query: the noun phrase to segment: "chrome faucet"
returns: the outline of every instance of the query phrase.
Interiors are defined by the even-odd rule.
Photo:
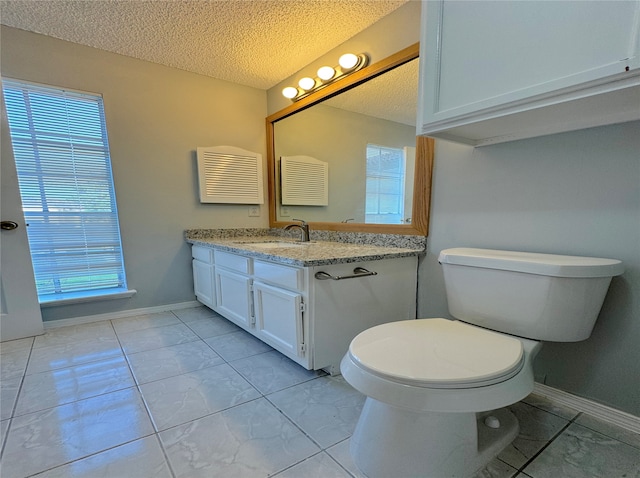
[[[309,227],[308,223],[303,220],[294,218],[292,220],[301,222],[298,224],[290,224],[285,227],[287,231],[293,228],[299,228],[301,232],[301,237],[300,242],[310,242]]]

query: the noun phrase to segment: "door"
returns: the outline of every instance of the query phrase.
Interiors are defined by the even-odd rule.
[[[213,309],[215,305],[214,266],[195,259],[192,261],[194,284],[194,291],[197,299],[205,305]]]
[[[263,340],[281,352],[291,357],[301,357],[305,355],[302,321],[302,315],[303,307],[301,294],[270,286],[254,280],[253,286],[254,294],[254,304],[256,324],[256,335]]]
[[[43,334],[43,323],[36,290],[30,254],[15,165],[3,97],[1,105],[1,113],[0,187],[0,215],[2,223],[0,238],[0,340],[5,341]]]
[[[253,327],[251,309],[251,282],[249,277],[233,272],[224,269],[220,267],[215,267],[216,301],[216,306],[215,310],[228,319],[245,328],[248,329]]]

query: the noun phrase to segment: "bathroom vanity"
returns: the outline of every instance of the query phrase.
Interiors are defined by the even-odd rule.
[[[382,323],[416,318],[417,262],[421,249],[315,241],[307,243],[289,241],[276,237],[264,237],[187,239],[192,245],[194,288],[199,301],[309,370],[323,369],[332,374],[339,374],[339,364],[352,339],[363,330]]]

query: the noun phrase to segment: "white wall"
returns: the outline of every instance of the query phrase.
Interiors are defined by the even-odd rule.
[[[640,175],[640,121],[550,136],[475,149],[436,140],[435,164],[428,255],[422,262],[419,273],[419,317],[448,316],[441,269],[437,262],[438,251],[447,247],[465,246],[614,258],[624,261],[626,268],[625,274],[614,279],[591,338],[581,343],[545,344],[535,364],[536,380],[549,385],[640,416],[640,346]]]
[[[1,70],[2,76],[103,94],[127,276],[130,287],[139,291],[133,298],[43,309],[44,320],[74,317],[170,304],[194,300],[189,247],[184,241],[183,232],[186,228],[245,227],[268,227],[268,215],[264,206],[260,218],[249,218],[247,206],[199,204],[195,150],[197,146],[231,145],[262,153],[266,161],[266,142],[264,120],[266,113],[266,95],[264,91],[242,86],[3,26],[1,41]]]

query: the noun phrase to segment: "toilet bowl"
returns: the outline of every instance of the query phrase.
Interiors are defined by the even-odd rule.
[[[508,336],[457,321],[435,318],[386,323],[367,330],[355,338],[341,363],[342,376],[355,388],[367,396],[358,424],[352,436],[350,447],[356,465],[369,477],[470,477],[491,460],[518,435],[518,421],[506,410],[492,411],[521,400],[533,390],[533,360],[541,346],[540,342]]]
[[[366,330],[354,338],[341,363],[341,372],[347,382],[368,397],[350,442],[351,454],[357,466],[369,478],[418,478],[471,477],[502,451],[518,434],[518,421],[505,407],[525,398],[534,389],[533,361],[541,347],[541,340],[576,341],[589,336],[612,277],[623,272],[622,263],[614,260],[462,248],[444,250],[438,259],[443,266],[450,313],[459,320],[436,318],[391,322]]]

